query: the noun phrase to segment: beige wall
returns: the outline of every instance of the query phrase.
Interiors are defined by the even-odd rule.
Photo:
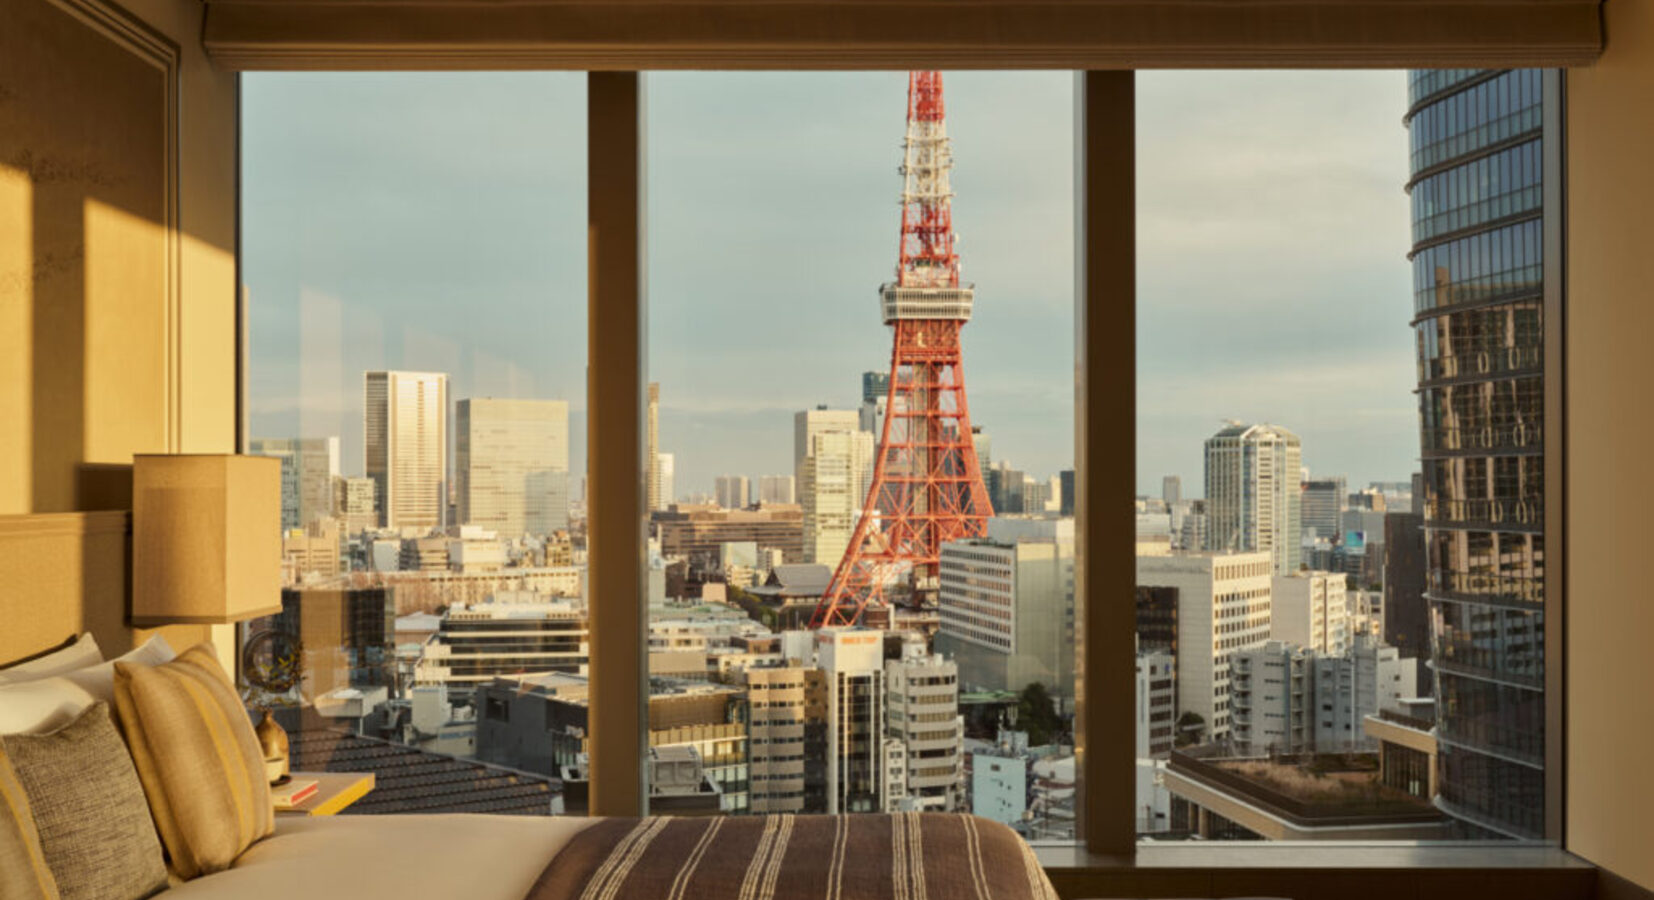
[[[236,77],[211,68],[199,47],[202,7],[196,0],[129,0],[124,10],[105,0],[6,0],[0,4],[0,514],[16,529],[28,523],[13,517],[129,507],[129,465],[134,452],[233,451],[235,442],[236,194]],[[125,585],[125,556],[88,540],[60,552],[79,559],[78,573],[32,604],[65,608],[62,623],[111,623],[109,585]],[[76,528],[58,529],[72,543]]]
[[[1644,664],[1654,630],[1654,601],[1646,571],[1646,511],[1654,505],[1654,482],[1647,473],[1654,456],[1654,376],[1647,365],[1654,331],[1654,95],[1654,4],[1632,0],[1607,0],[1607,49],[1597,66],[1568,73],[1568,145],[1567,391],[1568,557],[1566,841],[1570,850],[1647,888],[1654,889],[1649,814],[1654,807],[1654,769],[1648,757],[1654,745],[1654,705]]]

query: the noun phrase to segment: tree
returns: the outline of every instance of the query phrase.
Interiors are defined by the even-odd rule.
[[[1028,685],[1020,692],[1017,710],[1017,723],[1020,729],[1027,732],[1030,746],[1039,746],[1052,743],[1061,736],[1064,730],[1062,719],[1057,712],[1054,700],[1042,683],[1035,682]]]

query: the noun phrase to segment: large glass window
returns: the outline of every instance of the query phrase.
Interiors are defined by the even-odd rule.
[[[1441,70],[1407,73],[1156,73],[1139,76],[1139,142],[1138,699],[1139,835],[1148,839],[1540,839],[1544,837],[1544,246],[1544,72]]]
[[[243,625],[241,677],[248,705],[270,710],[289,732],[294,770],[375,771],[378,786],[352,812],[490,811],[545,815],[577,808],[583,799],[578,769],[580,704],[553,710],[549,695],[583,696],[587,663],[583,515],[585,360],[585,78],[575,74],[249,74],[242,79],[242,263],[247,295],[247,452],[282,458],[283,612]]]
[[[1065,73],[833,73],[826,74],[653,73],[647,78],[649,227],[651,563],[658,573],[649,619],[651,746],[699,751],[724,813],[967,810],[1010,824],[1032,840],[1075,837],[1073,423],[1073,76]],[[689,802],[653,761],[653,806]],[[733,749],[714,759],[705,746],[714,740]]]

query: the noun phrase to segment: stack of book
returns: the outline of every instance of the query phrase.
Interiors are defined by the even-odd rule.
[[[289,810],[297,808],[317,793],[319,788],[319,782],[313,779],[301,779],[295,778],[282,785],[270,787],[275,809],[280,810]]]

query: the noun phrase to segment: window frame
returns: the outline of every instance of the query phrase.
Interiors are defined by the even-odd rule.
[[[1156,871],[1241,868],[1284,873],[1355,867],[1507,870],[1525,881],[1539,871],[1591,868],[1558,848],[1565,845],[1565,466],[1565,99],[1565,71],[1548,69],[1541,80],[1544,103],[1544,310],[1545,532],[1549,545],[1545,573],[1546,845],[1542,847],[1370,847],[1331,854],[1322,862],[1301,860],[1291,845],[1245,847],[1255,860],[1238,867],[1231,854],[1214,847],[1140,848],[1135,833],[1134,607],[1107,598],[1130,595],[1135,586],[1134,528],[1127,501],[1135,499],[1136,441],[1118,441],[1118,421],[1136,422],[1136,372],[1135,69],[1077,70],[1075,97],[1075,423],[1076,523],[1081,547],[1076,559],[1076,753],[1080,776],[1075,845],[1038,848],[1052,873],[1111,873],[1127,891],[1158,885]],[[588,72],[588,595],[634,598],[635,603],[591,603],[591,815],[636,815],[648,812],[644,769],[647,756],[647,513],[644,493],[647,344],[645,72],[622,69]],[[235,429],[242,453],[246,448],[246,289],[236,303],[238,398]],[[364,68],[397,68],[358,44]],[[447,68],[488,68],[486,54]],[[855,67],[856,55],[846,50],[840,68]],[[235,161],[240,185],[239,130]]]

